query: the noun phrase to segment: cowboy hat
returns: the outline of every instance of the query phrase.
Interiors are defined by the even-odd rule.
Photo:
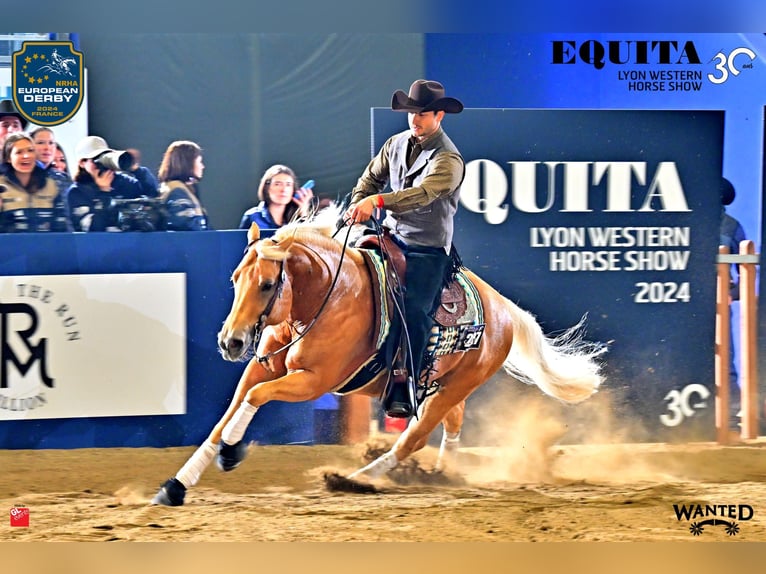
[[[20,121],[22,125],[22,129],[25,129],[28,122],[18,111],[11,99],[5,99],[0,101],[0,117],[7,116],[12,116],[17,117]]]
[[[442,110],[448,113],[460,113],[463,109],[463,103],[456,99],[444,96],[445,91],[443,86],[440,82],[420,79],[411,84],[408,95],[401,90],[397,90],[392,97],[391,109],[397,111],[405,111],[413,113]]]

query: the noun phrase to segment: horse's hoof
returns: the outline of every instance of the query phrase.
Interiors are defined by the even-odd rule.
[[[159,491],[151,501],[154,505],[177,506],[183,505],[186,491],[186,487],[181,482],[175,478],[171,478],[164,483]]]
[[[227,472],[233,470],[239,466],[246,456],[247,452],[247,446],[242,440],[232,445],[228,445],[223,441],[219,441],[219,449],[216,461],[217,461],[217,466],[222,470]]]

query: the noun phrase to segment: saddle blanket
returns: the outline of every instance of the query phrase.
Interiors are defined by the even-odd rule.
[[[461,268],[449,290],[445,288],[426,351],[433,356],[440,356],[452,353],[468,351],[479,347],[485,327],[482,304],[477,289]],[[356,372],[332,392],[339,394],[346,394],[359,389],[374,381],[386,368],[383,345],[391,327],[387,290],[388,278],[386,272],[386,266],[378,251],[370,249],[360,249],[366,262],[372,280],[375,306],[375,352],[359,368]],[[455,282],[462,291],[462,297],[458,305],[454,299],[456,290]]]

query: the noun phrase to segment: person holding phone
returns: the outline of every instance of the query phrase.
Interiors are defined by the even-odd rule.
[[[268,168],[263,175],[259,184],[258,193],[259,204],[247,210],[243,215],[239,225],[239,229],[250,229],[251,223],[255,223],[262,229],[277,229],[294,220],[306,217],[310,214],[314,197],[313,188],[313,180],[308,181],[301,187],[296,189],[297,185],[297,177],[294,171],[286,165],[277,164]]]

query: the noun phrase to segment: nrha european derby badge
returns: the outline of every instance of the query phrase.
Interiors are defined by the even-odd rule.
[[[82,53],[74,50],[72,42],[31,42],[24,42],[20,51],[14,52],[12,59],[12,92],[14,102],[18,110],[29,122],[41,126],[52,126],[62,124],[74,116],[82,104],[84,87],[83,79],[84,73]]]

